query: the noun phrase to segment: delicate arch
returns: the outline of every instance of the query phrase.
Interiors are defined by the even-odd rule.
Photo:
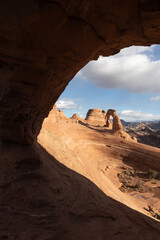
[[[110,127],[110,122],[109,120],[112,115],[113,118],[113,130],[123,130],[123,126],[122,125],[118,115],[116,112],[116,110],[112,109],[108,109],[107,113],[106,114],[106,126],[109,127]]]

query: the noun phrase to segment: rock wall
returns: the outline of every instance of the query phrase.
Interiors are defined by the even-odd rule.
[[[132,45],[147,45],[160,43],[160,33],[159,29],[160,15],[160,4],[158,0],[138,0],[132,1],[120,0],[116,1],[110,0],[89,0],[85,1],[45,0],[25,0],[21,1],[17,0],[10,1],[0,1],[0,89],[0,138],[4,141],[15,142],[29,144],[35,141],[40,130],[44,119],[48,114],[54,104],[69,82],[79,70],[91,60],[97,59],[99,55],[108,56],[117,53],[122,48]]]

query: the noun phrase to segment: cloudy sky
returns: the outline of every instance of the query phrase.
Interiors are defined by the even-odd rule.
[[[57,102],[57,107],[63,110],[69,118],[75,112],[84,118],[89,108],[98,108],[106,110],[110,108],[116,109],[121,119],[128,121],[147,121],[160,120],[160,45],[153,45],[149,47],[135,46],[123,49],[116,55],[108,57],[104,57],[100,56],[98,60],[89,62],[74,78],[69,84]]]

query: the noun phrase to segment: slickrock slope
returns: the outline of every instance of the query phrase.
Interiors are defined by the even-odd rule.
[[[52,155],[63,164],[88,178],[93,182],[108,196],[112,203],[116,204],[116,208],[112,213],[112,208],[109,204],[104,211],[102,209],[103,199],[97,202],[97,198],[90,188],[87,194],[90,199],[88,204],[85,199],[84,191],[79,188],[76,199],[74,197],[74,207],[81,197],[81,192],[84,200],[84,204],[81,210],[87,207],[91,208],[92,216],[84,215],[79,212],[78,214],[74,214],[80,225],[83,221],[83,217],[90,218],[90,221],[86,220],[86,224],[93,221],[94,223],[91,228],[86,229],[86,233],[82,236],[87,237],[92,236],[93,239],[98,239],[98,234],[104,240],[108,233],[111,239],[124,239],[154,239],[160,232],[160,224],[152,219],[149,220],[147,216],[143,215],[149,213],[143,208],[148,206],[149,202],[143,199],[139,201],[137,198],[121,192],[119,189],[120,185],[121,185],[116,174],[119,173],[124,169],[131,166],[138,169],[144,168],[151,169],[154,165],[154,170],[159,171],[160,173],[160,150],[130,141],[124,140],[113,135],[110,130],[93,128],[75,123],[56,123],[52,125],[46,120],[44,123],[43,128],[39,137],[39,143]],[[98,218],[93,209],[93,207],[97,213],[97,205],[103,213]],[[113,217],[116,213],[115,221],[122,219],[119,223],[113,225]],[[154,198],[156,208],[158,208],[160,200]],[[128,230],[125,234],[118,232],[121,228]],[[104,212],[107,214],[107,222],[104,224],[106,217],[102,220]],[[126,214],[126,209],[129,212],[123,221],[122,220]],[[99,232],[99,227],[101,224],[101,229]],[[125,207],[123,204],[127,205],[129,207]],[[120,213],[122,208],[124,212]],[[140,217],[140,225],[138,223]],[[107,204],[106,199],[105,200],[105,204]],[[120,229],[117,231],[117,227]]]
[[[69,154],[57,140],[51,133],[50,137],[51,143],[56,147],[51,149],[59,154],[58,161],[37,143],[31,146],[26,146],[15,144],[0,146],[1,157],[0,180],[0,239],[15,240],[28,240],[32,239],[37,240],[51,240],[55,239],[60,240],[70,240],[74,239],[79,240],[86,240],[90,239],[97,240],[101,238],[103,240],[109,239],[113,240],[118,239],[144,240],[158,239],[160,232],[159,223],[154,220],[131,209],[107,196],[94,184],[83,176],[68,168],[59,162],[59,159],[65,159],[72,162],[73,156]]]
[[[103,110],[96,108],[92,108],[94,109],[89,109],[86,116],[86,119],[85,119],[87,123],[91,125],[95,125],[104,126],[106,123],[106,112]]]

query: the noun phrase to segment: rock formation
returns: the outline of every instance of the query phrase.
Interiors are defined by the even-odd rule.
[[[117,114],[115,109],[108,109],[107,113],[106,114],[106,124],[105,126],[109,128],[112,128],[113,131],[112,131],[114,135],[122,138],[126,140],[132,140],[136,142],[137,140],[137,139],[132,137],[127,133],[124,131],[123,130],[123,126],[119,117],[118,114]],[[110,118],[112,115],[113,119],[111,124],[110,119]]]
[[[83,118],[79,117],[77,113],[74,113],[72,117],[69,119],[73,122],[77,122],[82,121],[80,122],[85,122],[85,120]]]
[[[69,82],[79,70],[91,60],[97,59],[99,55],[108,56],[119,52],[120,49],[133,45],[148,45],[160,43],[160,33],[159,29],[160,15],[160,5],[158,0],[152,0],[128,1],[124,0],[118,1],[108,0],[94,1],[96,0],[80,1],[72,1],[25,0],[23,1],[16,0],[12,1],[0,1],[0,60],[1,64],[0,73],[1,78],[0,87],[0,138],[4,141],[23,143],[29,144],[35,141],[40,130],[44,119],[48,114],[54,104]]]
[[[123,130],[123,125],[122,125],[119,117],[115,110],[111,109],[108,110],[107,113],[103,110],[96,108],[92,109],[89,109],[86,116],[86,120],[88,124],[94,125],[105,126],[114,130]],[[112,124],[110,120],[110,119],[111,115],[113,117]]]
[[[52,110],[51,109],[49,116],[50,114],[50,119],[52,119],[52,121],[59,121],[68,120],[68,118],[67,118],[62,110],[57,110],[56,104],[55,104]]]
[[[92,108],[94,109],[89,109],[87,113],[86,117],[85,121],[86,120],[88,124],[95,125],[104,126],[106,122],[105,116],[106,118],[106,112],[103,110],[96,108]]]
[[[119,117],[117,113],[116,114],[116,110],[110,109],[107,111],[106,118],[106,126],[109,127],[110,125],[110,124],[109,120],[112,115],[113,118],[113,130],[123,130],[123,126],[122,125]]]

